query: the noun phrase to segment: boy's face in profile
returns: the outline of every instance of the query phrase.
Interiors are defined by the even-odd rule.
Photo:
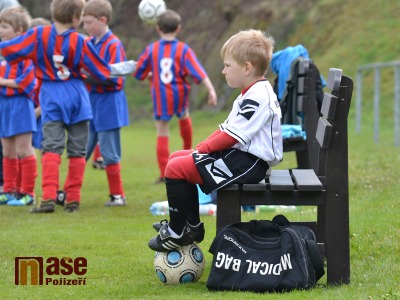
[[[224,67],[222,71],[222,73],[225,77],[227,83],[229,87],[234,88],[244,88],[244,80],[243,82],[244,76],[245,66],[239,65],[237,61],[229,54],[231,53],[226,52],[224,58]]]
[[[21,30],[17,31],[15,31],[13,27],[8,23],[4,22],[0,22],[0,37],[2,41],[5,41],[10,40],[16,37],[21,34],[22,31]]]

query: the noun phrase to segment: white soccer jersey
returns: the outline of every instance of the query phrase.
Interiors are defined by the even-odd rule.
[[[266,80],[255,82],[244,94],[240,94],[233,104],[233,107],[226,121],[220,125],[220,129],[239,141],[233,148],[250,153],[266,161],[271,166],[275,166],[282,160],[283,152],[283,147],[281,125],[281,110],[276,96],[270,83]]]

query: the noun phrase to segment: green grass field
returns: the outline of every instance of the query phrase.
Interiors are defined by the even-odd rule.
[[[123,130],[123,177],[128,203],[128,207],[106,208],[103,203],[109,198],[105,171],[95,170],[88,163],[86,171],[81,208],[77,214],[66,214],[59,206],[54,214],[32,215],[27,207],[0,207],[0,299],[219,299],[227,297],[231,299],[255,299],[263,297],[270,299],[400,299],[400,266],[399,262],[400,216],[399,148],[394,147],[392,127],[382,128],[380,144],[374,144],[371,128],[364,126],[361,134],[355,134],[353,117],[351,115],[349,133],[349,158],[351,246],[351,284],[338,287],[325,287],[325,276],[320,281],[321,286],[309,291],[298,291],[282,294],[260,295],[242,292],[209,292],[205,285],[210,269],[212,257],[207,251],[215,234],[215,217],[207,216],[202,218],[206,226],[206,238],[200,245],[206,257],[206,268],[203,276],[198,283],[179,286],[165,286],[158,280],[153,269],[153,253],[147,246],[148,240],[156,234],[150,225],[161,218],[150,215],[149,208],[152,202],[166,200],[165,186],[152,184],[158,174],[155,157],[155,129],[152,121],[148,120],[135,123]],[[19,256],[62,257],[83,257],[87,259],[86,285],[76,286],[55,286],[51,285],[35,286],[18,286],[14,284],[14,259]],[[219,122],[224,120],[226,113],[193,113],[194,143],[198,142],[214,130]],[[181,144],[176,119],[171,122],[171,151],[180,149]],[[311,208],[304,208],[299,212],[287,213],[289,220],[315,218],[315,211]],[[246,213],[243,219],[271,219],[274,213]],[[294,166],[294,155],[286,153],[284,162],[279,166],[283,168]],[[65,159],[60,178],[65,180]],[[37,194],[40,195],[40,175],[37,181]]]

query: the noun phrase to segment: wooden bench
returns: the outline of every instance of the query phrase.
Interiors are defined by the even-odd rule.
[[[327,284],[346,284],[350,282],[349,231],[349,195],[348,172],[348,149],[347,122],[353,87],[352,79],[346,76],[342,76],[342,70],[332,68],[329,72],[328,87],[332,93],[325,93],[321,111],[322,115],[319,119],[316,134],[318,148],[316,168],[309,169],[272,170],[271,174],[266,176],[265,183],[249,184],[235,184],[217,191],[217,230],[228,224],[241,221],[241,205],[276,205],[317,206],[317,212],[314,220],[296,223],[310,227],[316,234],[321,253],[326,258]]]
[[[311,60],[301,57],[300,57],[292,62],[292,68],[297,68],[297,90],[293,91],[290,100],[297,102],[292,105],[288,103],[288,109],[282,119],[284,124],[295,124],[302,123],[303,130],[306,132],[306,141],[301,137],[295,137],[285,138],[283,141],[283,146],[284,152],[296,152],[297,166],[299,168],[315,168],[315,160],[314,158],[318,151],[318,146],[315,137],[319,116],[320,116],[318,106],[316,92],[316,83],[319,72],[316,66]],[[295,120],[297,114],[304,115],[301,121]],[[284,92],[288,93],[288,89]]]

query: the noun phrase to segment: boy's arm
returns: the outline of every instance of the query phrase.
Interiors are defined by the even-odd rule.
[[[124,76],[131,75],[135,72],[137,64],[138,63],[132,60],[128,60],[130,61],[125,61],[112,64],[108,65],[111,67],[111,73],[110,78],[115,78]]]
[[[0,86],[3,86],[11,88],[19,88],[19,85],[17,83],[14,79],[8,79],[1,77],[0,78]]]
[[[229,148],[236,144],[238,141],[234,138],[223,131],[218,130],[220,131],[213,134],[203,142],[196,146],[196,150],[200,153],[211,153],[219,151],[228,149]]]
[[[209,78],[210,77],[206,77],[202,80],[202,84],[207,88],[208,92],[208,104],[212,106],[216,106],[217,104],[217,96],[214,87]]]
[[[93,76],[88,72],[84,69],[83,68],[79,71],[81,72],[84,83],[94,85],[110,86],[115,86],[116,84],[115,82],[110,79],[105,80],[103,81]]]

